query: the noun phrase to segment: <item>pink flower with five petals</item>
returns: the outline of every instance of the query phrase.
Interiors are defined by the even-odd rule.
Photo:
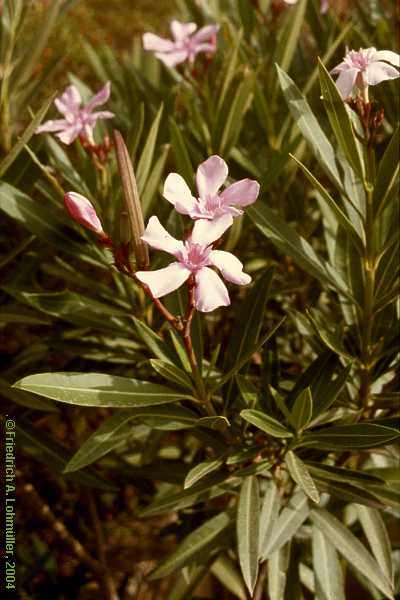
[[[108,99],[110,95],[110,84],[108,81],[105,86],[82,107],[82,99],[78,89],[73,85],[68,86],[62,95],[54,101],[59,112],[64,115],[64,119],[50,120],[41,125],[35,133],[56,132],[57,137],[64,143],[68,145],[72,143],[77,137],[82,137],[94,145],[93,132],[97,119],[106,119],[114,117],[114,113],[107,111],[94,111],[94,108],[105,103]]]
[[[243,264],[232,254],[225,251],[213,250],[212,244],[221,237],[231,223],[230,215],[224,215],[219,219],[211,222],[206,220],[199,220],[195,223],[190,237],[185,241],[177,240],[167,232],[155,216],[151,217],[142,238],[147,244],[156,249],[165,251],[174,256],[177,260],[166,267],[153,271],[139,271],[135,274],[137,279],[148,286],[154,297],[159,298],[177,289],[193,274],[195,285],[194,293],[196,309],[202,312],[209,312],[221,306],[228,306],[230,302],[227,288],[221,279],[211,267],[216,267],[227,281],[241,285],[246,285],[251,281],[251,277],[243,271]]]
[[[211,221],[222,216],[229,216],[231,225],[234,217],[242,215],[243,211],[235,206],[246,206],[255,202],[258,196],[260,186],[255,180],[245,179],[236,182],[220,192],[218,192],[228,176],[228,167],[224,160],[216,155],[212,155],[197,168],[196,178],[198,198],[192,196],[190,189],[182,177],[176,173],[169,174],[164,185],[163,196],[174,205],[175,209],[182,214],[187,214],[193,219],[206,219]]]
[[[154,51],[156,56],[168,67],[174,67],[179,64],[186,61],[193,63],[197,54],[203,52],[214,53],[216,50],[216,37],[219,27],[218,25],[208,25],[196,31],[198,26],[194,23],[183,23],[173,20],[171,23],[171,29],[173,40],[169,40],[158,36],[152,33],[145,33],[143,36],[143,46],[145,50]]]
[[[400,75],[398,69],[400,66],[400,55],[392,51],[387,50],[379,51],[376,48],[372,47],[366,49],[352,50],[348,52],[341,63],[332,70],[332,74],[339,74],[336,84],[342,97],[346,98],[351,95],[354,87],[364,91],[370,86],[376,85],[386,80],[397,79]]]

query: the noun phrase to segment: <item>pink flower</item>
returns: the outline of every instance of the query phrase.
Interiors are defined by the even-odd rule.
[[[173,40],[165,39],[151,33],[145,33],[143,36],[143,45],[145,50],[154,51],[156,57],[160,59],[166,66],[173,67],[187,60],[189,63],[193,63],[195,58],[198,53],[203,52],[214,53],[216,50],[216,37],[219,27],[218,25],[212,25],[206,26],[197,31],[197,25],[194,23],[183,23],[173,20],[171,23],[171,29]]]
[[[103,238],[107,237],[103,230],[102,225],[93,206],[89,200],[81,194],[73,192],[67,192],[64,197],[64,203],[72,219],[86,228],[94,232],[98,235]]]
[[[110,95],[110,83],[108,82],[85,106],[81,107],[82,99],[78,90],[74,85],[68,86],[62,95],[58,98],[54,102],[59,112],[64,115],[65,119],[51,120],[47,121],[36,130],[36,133],[53,132],[57,132],[56,135],[62,142],[69,145],[77,138],[81,136],[94,145],[93,132],[97,119],[106,119],[114,117],[114,113],[107,111],[101,111],[93,112],[94,108],[105,103],[108,99]]]
[[[342,97],[345,98],[351,95],[354,87],[356,87],[363,91],[370,85],[373,86],[383,81],[399,78],[400,72],[396,69],[400,67],[400,55],[394,52],[388,50],[384,51],[378,51],[373,47],[356,51],[352,50],[347,53],[343,61],[331,71],[334,74],[339,74],[336,84]]]
[[[244,213],[233,205],[246,206],[255,202],[259,193],[259,185],[255,180],[243,179],[231,185],[219,193],[221,187],[228,175],[228,167],[224,160],[216,155],[212,155],[197,168],[196,179],[198,194],[198,198],[193,197],[189,188],[183,178],[178,173],[169,173],[164,185],[163,196],[174,205],[175,209],[182,214],[186,214],[195,219],[206,219],[211,221],[224,215],[229,216],[231,225],[233,218]]]
[[[195,222],[190,238],[183,242],[175,239],[167,232],[155,216],[151,217],[142,238],[147,244],[156,249],[165,251],[173,255],[177,260],[166,267],[155,271],[136,271],[136,277],[149,287],[154,297],[159,298],[177,289],[193,274],[195,285],[195,307],[202,312],[209,312],[220,306],[226,306],[231,304],[226,286],[217,274],[211,267],[217,267],[227,281],[241,285],[246,285],[251,281],[251,277],[243,272],[243,264],[233,255],[227,251],[212,250],[212,244],[224,233],[231,223],[230,215],[224,215],[220,219],[210,222],[203,219]]]

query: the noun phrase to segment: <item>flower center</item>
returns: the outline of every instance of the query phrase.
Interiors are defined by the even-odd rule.
[[[209,255],[212,249],[211,246],[206,246],[199,244],[194,243],[187,239],[184,243],[185,248],[183,254],[183,261],[186,267],[193,271],[196,271],[209,264]]]

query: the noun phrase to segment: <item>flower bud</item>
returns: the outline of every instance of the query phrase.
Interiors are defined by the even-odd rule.
[[[101,222],[97,215],[93,206],[89,200],[81,194],[73,192],[67,192],[64,197],[64,203],[72,219],[103,238],[107,237],[103,230]]]

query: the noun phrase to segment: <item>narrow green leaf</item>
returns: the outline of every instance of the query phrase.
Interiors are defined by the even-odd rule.
[[[279,37],[277,51],[275,58],[275,62],[279,63],[280,67],[285,71],[289,71],[295,52],[298,52],[299,42],[299,38],[302,31],[307,5],[307,0],[300,0],[292,11],[295,13],[288,15],[285,27],[283,27],[279,33]]]
[[[292,257],[295,262],[308,273],[322,282],[327,284],[342,293],[347,297],[351,297],[345,283],[331,266],[325,261],[318,257],[311,245],[305,239],[298,235],[294,229],[288,225],[273,211],[258,201],[257,205],[247,206],[246,213],[258,228],[281,252]]]
[[[157,193],[158,189],[164,170],[165,165],[170,149],[170,144],[163,145],[159,156],[153,165],[151,171],[144,188],[141,196],[141,200],[143,208],[143,213],[147,216],[152,206],[152,203]]]
[[[87,439],[73,456],[64,468],[64,473],[75,471],[81,469],[97,460],[113,450],[126,440],[131,432],[131,427],[128,427],[129,423],[135,416],[126,411],[119,411],[109,418]]]
[[[310,510],[307,497],[301,490],[291,498],[287,506],[283,509],[275,523],[267,544],[263,547],[262,558],[264,560],[271,557],[272,554],[280,549],[285,544],[294,537],[297,531],[308,517]]]
[[[259,489],[257,477],[252,476],[245,479],[241,488],[238,504],[237,521],[237,537],[239,562],[244,580],[251,596],[252,596],[257,579],[258,573],[259,526]]]
[[[272,479],[267,482],[260,514],[259,535],[259,556],[261,557],[265,554],[264,549],[268,546],[270,537],[279,513],[281,502],[279,490],[274,480]]]
[[[373,448],[378,446],[385,445],[399,437],[400,433],[395,430],[388,427],[366,423],[360,423],[352,425],[345,425],[333,426],[322,429],[317,432],[305,434],[299,445],[326,450],[335,450],[339,451],[346,450],[353,450]]]
[[[246,75],[238,86],[230,107],[223,129],[219,147],[218,154],[224,156],[224,155],[228,156],[231,149],[235,144],[240,132],[243,118],[251,103],[253,94],[254,79],[251,75]]]
[[[301,488],[306,495],[315,503],[319,503],[320,499],[320,495],[310,474],[306,466],[293,451],[288,451],[285,456],[285,462],[290,474],[293,479]]]
[[[23,389],[57,401],[83,406],[110,407],[120,407],[128,408],[138,406],[149,406],[177,401],[186,398],[191,400],[192,396],[172,390],[164,386],[134,379],[97,373],[42,373],[25,377],[13,385],[19,389]]]
[[[387,529],[380,513],[377,509],[365,506],[357,505],[358,516],[365,534],[368,540],[371,549],[382,571],[389,581],[393,584],[394,580],[394,574],[391,551],[391,544]]]
[[[222,484],[229,476],[229,474],[215,474],[207,477],[206,481],[202,480],[187,490],[183,490],[175,491],[157,499],[148,506],[139,512],[139,517],[150,517],[189,507],[200,502],[207,502],[211,499],[226,493],[226,489]]]
[[[283,317],[279,323],[269,332],[265,335],[257,345],[249,352],[239,359],[235,365],[226,373],[222,377],[211,389],[211,393],[213,393],[219,388],[223,385],[239,372],[242,367],[250,360],[254,353],[260,350],[263,346],[276,332],[285,320],[287,317]]]
[[[163,109],[163,105],[161,105],[151,127],[145,144],[139,160],[136,172],[137,172],[137,181],[139,193],[142,193],[152,166],[153,158]]]
[[[42,121],[54,99],[56,94],[53,94],[42,106],[37,113],[29,125],[22,134],[11,150],[5,157],[0,164],[0,178],[3,176],[33,135]]]
[[[297,125],[310,146],[315,156],[335,184],[341,189],[342,185],[340,174],[336,162],[336,154],[326,135],[320,126],[307,101],[288,74],[283,71],[278,65],[276,65],[279,79],[283,94],[293,117]]]
[[[315,595],[316,600],[345,600],[344,576],[336,550],[327,537],[317,528],[313,526],[312,535],[313,566],[315,581]]]
[[[232,515],[226,512],[222,512],[204,523],[199,527],[193,531],[181,542],[176,550],[171,554],[150,574],[149,579],[154,580],[164,577],[188,564],[191,560],[195,559],[197,555],[203,552],[208,548],[211,553],[214,549],[217,538],[226,531],[232,521]]]
[[[287,429],[278,421],[271,417],[258,410],[252,409],[246,409],[241,411],[240,416],[245,420],[250,423],[254,425],[263,431],[274,437],[283,438],[290,438],[294,435]]]
[[[224,457],[220,457],[216,459],[211,459],[198,464],[191,468],[186,477],[184,483],[184,489],[187,489],[192,486],[196,483],[201,479],[210,473],[218,469],[223,465],[224,461]]]
[[[190,378],[183,370],[176,366],[168,362],[164,361],[160,359],[150,359],[150,363],[157,373],[158,373],[164,378],[168,380],[173,382],[179,386],[189,391],[193,391],[193,385]]]
[[[240,375],[236,375],[236,380],[242,398],[246,406],[253,408],[256,404],[258,395],[257,389],[252,382],[245,377]]]
[[[41,429],[41,430],[34,426],[23,418],[19,418],[16,427],[16,434],[19,441],[20,447],[25,449],[31,453],[34,459],[40,461],[46,465],[54,472],[60,475],[71,457],[70,451]],[[105,490],[111,490],[115,489],[112,485],[89,468],[79,472],[66,474],[64,478],[85,485]]]
[[[223,586],[233,594],[240,600],[246,600],[247,594],[240,575],[236,568],[235,563],[225,554],[221,554],[213,564],[211,568],[212,574],[221,582]]]
[[[314,188],[320,193],[320,197],[325,201],[331,213],[335,219],[344,229],[349,235],[354,245],[360,254],[362,255],[364,248],[363,240],[360,237],[352,222],[342,210],[323,185],[318,180],[307,168],[304,164],[293,155],[289,154],[296,163],[298,165]]]
[[[247,295],[241,306],[233,327],[226,351],[226,355],[225,366],[230,366],[236,362],[243,356],[252,351],[257,343],[260,333],[263,321],[263,316],[268,298],[270,293],[272,281],[275,269],[270,267],[260,278],[255,285]]]
[[[174,118],[170,116],[169,120],[170,138],[172,150],[174,157],[177,170],[181,175],[190,187],[193,181],[194,175],[193,168],[189,154],[183,135]]]
[[[400,167],[400,126],[398,126],[391,139],[379,164],[377,175],[374,187],[373,198],[373,206],[376,217],[383,211],[391,197],[393,190],[398,191],[398,182]],[[397,190],[396,189],[397,182]]]
[[[310,387],[308,387],[300,393],[297,397],[294,404],[291,414],[291,422],[296,431],[301,431],[307,427],[311,420],[313,413],[313,401]]]
[[[271,555],[268,561],[268,591],[270,600],[285,600],[285,590],[289,564],[290,552],[290,543],[287,543]]]
[[[380,567],[363,545],[351,532],[348,528],[344,525],[334,516],[324,509],[318,509],[314,508],[310,514],[310,518],[313,523],[330,541],[340,553],[341,553],[351,566],[357,569],[383,593],[388,598],[394,600],[392,585],[390,581],[382,571]]]
[[[146,324],[135,317],[132,317],[136,329],[139,336],[153,354],[158,358],[173,365],[175,361],[174,354],[162,338],[158,335],[149,327]]]
[[[339,145],[343,153],[356,173],[363,179],[365,172],[363,161],[353,130],[352,124],[344,102],[340,95],[337,87],[322,62],[319,59],[319,70],[321,90],[325,107],[327,111],[328,117]]]

